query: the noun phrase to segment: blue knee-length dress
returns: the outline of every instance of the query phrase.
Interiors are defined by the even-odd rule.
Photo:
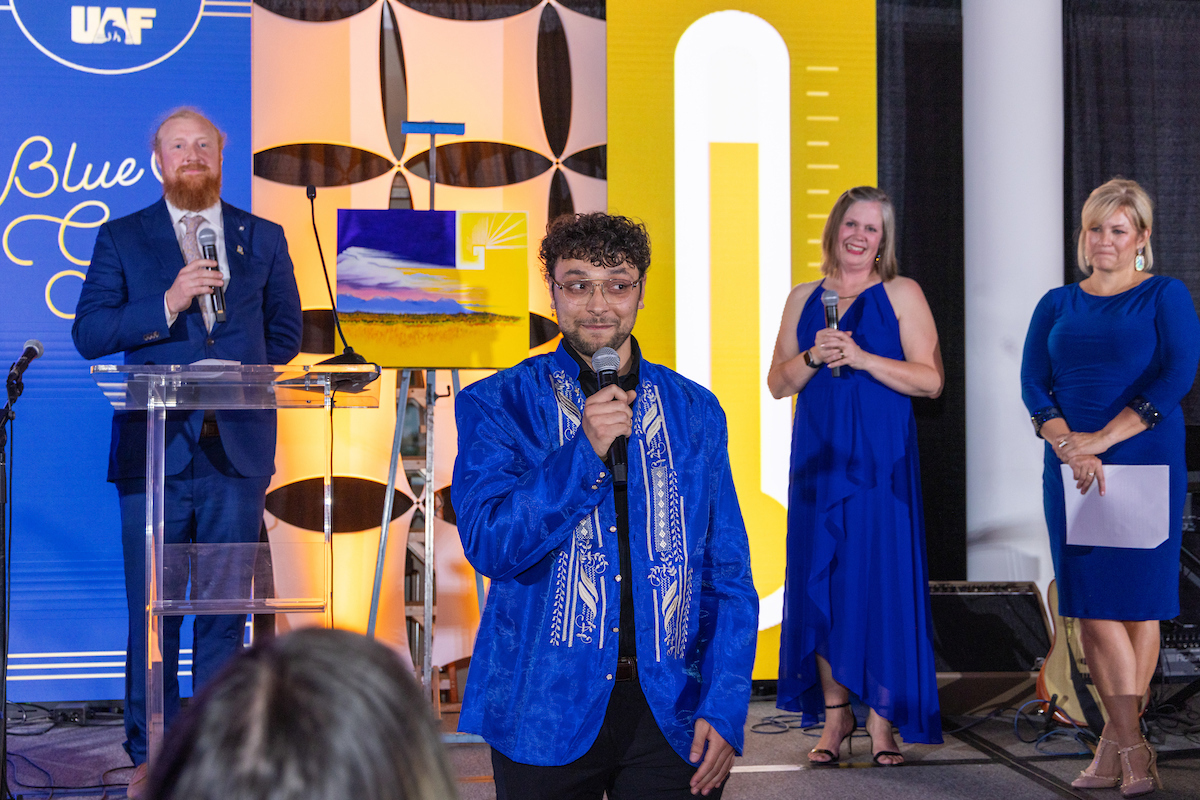
[[[824,703],[815,656],[828,659],[835,679],[898,727],[905,742],[938,743],[942,741],[933,650],[916,429],[910,398],[883,385],[866,372],[843,367],[840,379],[823,366],[797,395],[791,458],[786,571],[777,704],[781,709],[804,712],[807,722],[823,712]],[[896,315],[882,283],[866,289],[845,312],[840,325],[867,352],[902,361],[904,357]],[[800,349],[809,349],[825,324],[819,286],[807,299],[796,330]]]
[[[1059,461],[1049,441],[1044,450],[1043,501],[1057,583],[1060,613],[1069,617],[1134,621],[1171,619],[1180,612],[1178,589],[1182,512],[1187,486],[1184,422],[1180,401],[1194,383],[1200,352],[1200,323],[1186,285],[1171,277],[1153,276],[1124,292],[1110,296],[1092,296],[1074,284],[1048,291],[1035,310],[1026,339],[1022,369],[1023,400],[1033,416],[1062,415],[1072,431],[1093,432],[1100,430],[1128,405],[1148,402],[1161,418],[1155,426],[1121,442],[1099,457],[1104,464],[1168,465],[1170,469],[1170,527],[1168,539],[1155,549],[1140,549],[1067,545],[1063,481]]]

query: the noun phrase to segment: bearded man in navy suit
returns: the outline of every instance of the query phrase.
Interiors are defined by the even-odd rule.
[[[282,228],[220,200],[223,134],[201,113],[184,107],[168,114],[154,137],[154,159],[162,175],[164,198],[149,207],[101,226],[78,304],[72,332],[77,349],[88,360],[123,351],[126,364],[189,364],[207,358],[250,364],[286,364],[299,353],[302,326],[299,296]],[[258,543],[267,486],[274,471],[276,422],[274,410],[168,411],[165,435],[165,543]],[[130,798],[143,792],[147,753],[146,735],[144,586],[146,421],[145,412],[115,412],[107,478],[118,487],[129,614],[129,638],[126,668],[125,746],[137,768],[130,784]],[[243,643],[245,615],[196,617],[192,671],[194,687],[204,684]],[[178,658],[181,617],[167,616],[161,621],[165,711],[168,725],[179,705]],[[216,233],[216,261],[200,257],[195,237],[206,228]],[[219,322],[212,301],[216,286],[224,289],[226,319]]]

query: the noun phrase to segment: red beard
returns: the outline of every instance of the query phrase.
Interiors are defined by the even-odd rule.
[[[214,173],[204,167],[202,172],[178,170],[175,176],[163,175],[163,187],[164,195],[171,204],[180,209],[193,212],[200,212],[220,202],[221,176],[220,172]]]

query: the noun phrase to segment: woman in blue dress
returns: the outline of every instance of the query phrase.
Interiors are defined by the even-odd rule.
[[[806,720],[825,714],[822,736],[807,758],[814,764],[833,764],[840,760],[842,741],[858,728],[849,700],[853,692],[870,708],[866,721],[875,764],[892,766],[904,763],[893,735],[893,722],[906,742],[941,743],[940,719],[930,629],[927,572],[915,426],[910,397],[938,397],[945,383],[937,332],[927,301],[916,282],[897,275],[894,210],[885,193],[870,186],[845,191],[828,216],[823,237],[823,280],[795,286],[786,303],[767,384],[776,399],[796,395],[789,496],[787,553],[777,706],[804,713]],[[826,326],[823,295],[836,303],[840,329]]]
[[[1125,797],[1149,793],[1158,785],[1155,754],[1140,734],[1140,703],[1148,689],[1159,656],[1160,621],[1180,614],[1178,583],[1182,511],[1187,486],[1183,416],[1179,402],[1192,386],[1200,356],[1200,325],[1188,289],[1177,279],[1150,275],[1152,206],[1148,195],[1133,180],[1113,179],[1094,191],[1084,205],[1076,259],[1086,279],[1048,292],[1037,306],[1027,335],[1022,368],[1023,397],[1039,435],[1046,441],[1044,460],[1044,505],[1058,588],[1060,614],[1079,618],[1084,655],[1108,715],[1093,761],[1072,785],[1082,788],[1120,787]],[[1085,494],[1095,482],[1100,496],[1106,492],[1105,465],[1167,465],[1169,469],[1169,528],[1166,541],[1149,548],[1149,542],[1129,542],[1133,547],[1068,544],[1062,466],[1068,465],[1077,490]]]

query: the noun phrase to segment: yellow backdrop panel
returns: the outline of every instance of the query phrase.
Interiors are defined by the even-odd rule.
[[[869,0],[761,0],[730,3],[706,0],[608,0],[608,186],[610,210],[645,220],[653,241],[652,290],[636,330],[648,358],[674,366],[713,389],[729,417],[731,463],[749,533],[756,584],[763,602],[755,679],[776,678],[786,530],[786,452],[778,446],[791,440],[789,414],[766,394],[765,373],[782,303],[779,265],[771,243],[784,234],[785,277],[793,283],[818,278],[821,232],[830,206],[843,189],[876,181],[875,4]],[[706,50],[712,57],[688,68],[707,71],[698,91],[705,106],[695,129],[675,130],[681,109],[676,108],[679,44],[689,29],[711,14],[742,11],[741,24],[726,26],[728,40]],[[758,42],[735,41],[743,28],[783,40],[785,71],[758,84],[754,66],[736,54],[763,52],[759,73],[773,69]],[[677,191],[695,180],[708,198],[695,213],[701,220],[677,219]],[[783,153],[773,146],[772,132],[761,130],[776,111],[771,90],[784,86],[789,113],[774,128],[788,131]],[[680,251],[707,263],[675,263]],[[738,75],[723,82],[720,72],[728,63]],[[676,241],[680,230],[687,231],[688,242]]]

